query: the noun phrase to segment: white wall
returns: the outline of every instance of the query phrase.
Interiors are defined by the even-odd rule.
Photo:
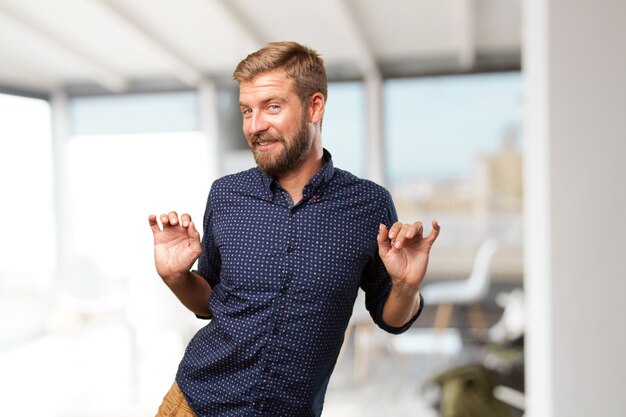
[[[529,323],[527,345],[527,415],[533,417],[626,416],[626,301],[626,2],[619,0],[586,2],[527,0],[525,4],[525,43],[524,54],[527,107],[526,134],[526,227],[525,262]]]

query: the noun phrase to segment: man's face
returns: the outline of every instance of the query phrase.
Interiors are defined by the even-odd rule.
[[[271,176],[279,176],[297,169],[304,162],[311,152],[312,144],[311,134],[307,124],[307,114],[296,92],[293,80],[289,79],[281,69],[256,75],[252,80],[241,82],[240,87],[240,107],[243,117],[243,131],[259,168]]]

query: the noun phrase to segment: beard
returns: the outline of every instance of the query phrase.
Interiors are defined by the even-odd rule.
[[[291,139],[287,139],[283,134],[276,135],[266,132],[252,136],[249,140],[255,161],[260,169],[267,174],[273,177],[279,176],[295,170],[305,161],[309,154],[312,146],[311,133],[307,127],[305,115],[300,120],[300,126],[298,130]],[[282,145],[282,149],[268,152],[262,152],[254,148],[254,144],[259,142],[280,142]]]

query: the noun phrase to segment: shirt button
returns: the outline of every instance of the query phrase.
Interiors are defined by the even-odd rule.
[[[295,249],[291,246],[287,246],[286,251],[288,253],[292,253],[294,250]]]
[[[275,335],[277,335],[278,334],[280,330],[279,330],[278,326],[274,326],[272,330],[272,334]],[[268,372],[267,370],[266,372]]]
[[[282,294],[286,294],[287,292],[287,287],[286,285],[282,287],[281,286],[280,293]]]

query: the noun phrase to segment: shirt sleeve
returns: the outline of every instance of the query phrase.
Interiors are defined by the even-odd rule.
[[[198,260],[197,270],[192,271],[205,279],[212,288],[220,282],[221,258],[216,244],[214,238],[213,226],[214,214],[215,187],[211,187],[207,201],[203,222],[202,253]],[[211,316],[201,316],[195,315],[199,318],[210,320]]]
[[[382,318],[384,306],[391,289],[391,279],[380,257],[376,248],[371,260],[365,268],[361,280],[361,287],[364,291],[366,296],[365,304],[373,320],[379,327],[387,332],[394,334],[399,334],[404,332],[409,329],[421,313],[424,305],[424,301],[420,293],[420,306],[418,312],[406,323],[400,327],[395,327],[387,325]],[[396,211],[390,196],[387,192],[388,202],[382,221],[388,228],[398,220]]]

